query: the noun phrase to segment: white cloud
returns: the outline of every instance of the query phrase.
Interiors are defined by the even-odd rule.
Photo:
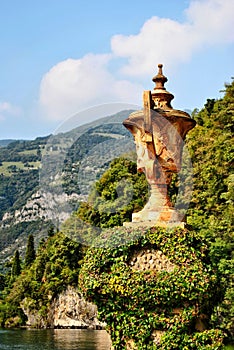
[[[233,22],[234,4],[233,0],[201,0],[199,1],[192,1],[189,7],[185,12],[187,19],[183,24],[169,19],[154,17],[146,21],[138,34],[129,36],[115,35],[112,39],[111,43],[113,53],[119,57],[123,57],[128,59],[127,63],[122,68],[122,72],[126,74],[138,76],[151,74],[155,69],[156,64],[162,62],[168,67],[172,66],[188,61],[192,54],[202,48],[217,44],[221,44],[227,42],[231,42],[234,40],[233,27]]]
[[[11,103],[4,101],[5,102],[0,102],[0,121],[7,119],[7,117],[11,115],[16,116],[20,114],[20,108],[11,104]]]
[[[222,43],[226,43],[233,42],[234,40],[233,22],[234,4],[233,0],[213,0],[199,1],[195,0],[197,1],[192,1],[190,7],[185,11],[189,22],[190,22],[193,27],[193,32],[195,32],[199,39],[202,43],[210,45]]]
[[[68,59],[57,64],[44,76],[41,82],[39,103],[43,108],[44,117],[55,121],[62,120],[82,110],[99,104],[113,102],[140,103],[143,87],[130,81],[134,76],[140,82],[141,77],[150,76],[155,72],[158,62],[167,66],[167,73],[179,64],[189,61],[194,53],[213,45],[233,42],[233,22],[234,0],[193,0],[185,12],[185,19],[183,23],[166,18],[152,17],[144,23],[138,34],[126,36],[122,35],[116,35],[112,37],[111,44],[112,52],[108,54],[90,54],[78,59]]]
[[[153,17],[146,22],[141,29],[139,34],[130,36],[115,35],[112,39],[112,49],[114,54],[119,57],[125,57],[129,59],[126,65],[122,67],[122,72],[129,75],[145,75],[152,74],[155,70],[157,63],[163,63],[168,66],[175,62],[182,62],[186,60],[190,57],[191,51],[189,39],[191,28],[169,19],[161,19],[157,17]]]
[[[42,78],[40,89],[40,102],[46,113],[47,118],[55,120],[62,120],[67,117],[71,116],[83,109],[91,107],[97,104],[112,102],[121,102],[132,103],[134,98],[143,88],[133,84],[125,80],[116,80],[114,76],[108,71],[108,64],[111,59],[111,55],[99,55],[89,54],[80,59],[68,59],[57,64]]]

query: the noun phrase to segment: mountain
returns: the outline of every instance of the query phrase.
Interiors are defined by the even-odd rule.
[[[9,146],[7,145],[13,142],[17,140],[14,139],[4,139],[0,140],[0,147],[4,147]]]
[[[129,132],[123,127],[122,122],[133,111],[127,110],[110,116],[99,119],[67,132],[42,137],[38,137],[34,140],[14,140],[4,147],[0,147],[0,220],[0,260],[4,260],[13,253],[14,249],[24,250],[26,238],[30,233],[34,234],[36,243],[47,234],[48,229],[51,225],[57,228],[79,205],[79,203],[85,200],[93,184],[103,173],[108,167],[111,161],[122,154],[134,149],[132,138]]]

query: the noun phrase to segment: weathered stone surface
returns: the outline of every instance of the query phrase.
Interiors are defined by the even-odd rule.
[[[27,326],[31,327],[42,328],[80,328],[103,329],[105,328],[106,324],[98,320],[97,315],[97,307],[93,304],[86,301],[81,295],[76,288],[69,286],[66,290],[58,295],[54,300],[52,300],[50,309],[47,315],[43,317],[38,311],[37,307],[34,303],[30,298],[25,298],[21,304],[22,309],[28,318]]]
[[[1,227],[8,227],[15,224],[23,222],[29,222],[34,221],[39,219],[50,220],[54,220],[54,208],[59,206],[60,210],[58,212],[58,218],[61,223],[68,218],[70,214],[70,211],[67,211],[65,204],[72,200],[80,200],[84,198],[75,193],[68,195],[64,193],[59,195],[55,195],[48,192],[42,192],[37,191],[29,198],[24,206],[12,213],[6,212],[3,216],[2,220],[0,223]]]
[[[152,226],[158,223],[163,222],[165,226],[171,226],[171,223],[180,225],[183,220],[183,215],[178,212],[173,206],[169,198],[168,191],[168,187],[172,180],[172,174],[180,172],[182,161],[182,153],[184,141],[187,133],[195,126],[196,122],[185,112],[173,109],[171,105],[171,100],[175,97],[165,89],[164,84],[167,80],[162,71],[162,64],[158,65],[159,70],[157,75],[153,79],[156,85],[153,91],[144,91],[143,96],[143,100],[144,106],[143,110],[134,112],[122,123],[132,133],[136,145],[137,161],[137,167],[139,172],[144,172],[148,183],[150,187],[150,196],[148,202],[142,210],[132,215],[132,222],[152,223]]]
[[[131,269],[142,271],[148,271],[152,270],[160,272],[161,271],[171,272],[175,269],[176,265],[172,264],[168,258],[159,250],[156,250],[151,248],[149,249],[143,249],[139,251],[134,253],[132,258],[129,263],[129,265],[133,268]]]
[[[177,227],[184,228],[186,227],[186,223],[185,222],[173,221],[175,222],[166,221],[159,219],[160,220],[154,219],[156,220],[150,220],[130,222],[124,222],[123,225],[125,227],[138,228],[144,226],[144,228],[156,226],[166,228],[172,228]],[[136,214],[138,213],[133,213]]]
[[[72,287],[68,287],[63,293],[59,294],[57,298],[53,301],[51,311],[52,311],[53,325],[54,327],[71,328],[69,327],[101,329],[105,328],[105,324],[99,321],[97,317],[97,309],[96,305],[88,302],[78,293],[77,289]]]

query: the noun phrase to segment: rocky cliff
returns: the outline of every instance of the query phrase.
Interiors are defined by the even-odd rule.
[[[67,219],[70,215],[72,209],[69,203],[73,200],[75,200],[78,202],[84,200],[85,198],[84,196],[73,193],[70,196],[64,193],[57,195],[47,192],[38,191],[33,193],[24,206],[18,210],[16,210],[13,212],[6,212],[3,216],[1,223],[1,228],[6,227],[17,224],[23,222],[28,222],[35,221],[39,219],[56,221],[62,222]]]
[[[28,319],[27,322],[27,326],[31,327],[42,328],[80,328],[101,329],[105,328],[106,324],[98,320],[97,311],[96,305],[86,301],[78,291],[77,289],[71,286],[67,286],[69,287],[63,292],[59,294],[56,298],[52,300],[50,309],[49,313],[45,315],[39,314],[35,306],[30,302],[29,298],[26,298],[22,301],[21,306],[24,312]]]

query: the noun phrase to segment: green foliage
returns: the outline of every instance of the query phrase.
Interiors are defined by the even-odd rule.
[[[234,298],[233,287],[234,283],[233,236],[233,214],[234,182],[233,164],[234,152],[233,142],[234,122],[234,81],[230,84],[226,84],[223,98],[219,100],[208,100],[203,109],[199,112],[194,113],[194,117],[197,122],[197,126],[188,134],[187,141],[188,148],[192,159],[194,176],[194,188],[193,195],[187,218],[188,223],[202,234],[211,243],[210,256],[212,260],[217,266],[219,271],[222,276],[223,283],[227,288],[224,300],[218,307],[213,317],[214,323],[217,324],[227,331],[234,342],[234,306]]]
[[[55,229],[54,225],[51,225],[48,229],[48,237],[52,237],[55,233]]]
[[[27,238],[30,234],[35,234],[35,238],[42,237],[46,237],[47,235],[48,227],[52,225],[50,221],[45,221],[41,219],[37,220],[28,222],[21,222],[14,225],[12,225],[8,227],[4,227],[0,228],[0,250],[2,251],[7,247],[13,243],[19,237],[24,234]],[[1,257],[10,257],[14,252],[9,250],[9,247],[4,255],[3,253]],[[27,242],[25,242],[26,246]]]
[[[34,169],[27,171],[23,171],[19,173],[12,174],[11,178],[0,174],[0,196],[3,200],[1,201],[0,212],[0,217],[1,219],[5,211],[16,210],[22,207],[26,202],[33,192],[37,190],[38,186],[39,179],[38,170]]]
[[[25,267],[27,267],[31,265],[34,261],[36,256],[34,245],[34,238],[32,234],[31,233],[28,237],[27,248],[26,246],[25,261]]]
[[[0,276],[0,293],[5,287],[5,275],[1,273]]]
[[[86,155],[88,151],[93,148],[97,145],[105,141],[110,139],[110,137],[97,134],[91,134],[92,129],[89,130],[76,140],[69,150],[66,159],[64,160],[63,177],[63,188],[66,194],[76,193],[80,193],[79,187],[77,185],[79,178],[79,173],[80,169],[79,164]]]
[[[138,173],[136,167],[136,163],[123,158],[119,158],[112,161],[109,168],[96,183],[93,190],[90,195],[88,203],[82,203],[78,209],[77,216],[83,221],[98,227],[108,227],[121,226],[126,221],[131,221],[132,212],[139,211],[145,205],[148,194],[148,185],[146,180],[144,174]]]
[[[52,237],[48,238],[46,242],[39,247],[36,257],[30,267],[26,266],[16,280],[7,296],[4,300],[3,304],[5,308],[6,312],[2,318],[4,321],[2,325],[7,325],[9,318],[18,317],[19,325],[23,322],[25,322],[25,318],[21,318],[22,314],[21,303],[22,303],[31,310],[41,315],[41,319],[46,324],[47,322],[48,310],[51,300],[60,292],[65,289],[67,285],[76,285],[79,268],[79,262],[83,256],[83,252],[81,246],[59,232]]]
[[[191,208],[189,214],[191,215],[190,222],[197,227],[199,225],[196,221],[196,215],[193,221],[194,214],[198,213],[201,217],[200,228],[205,229],[215,225],[216,221],[220,221],[219,228],[215,227],[214,233],[218,236],[218,230],[224,231],[225,226],[228,235],[232,227],[231,215],[232,211],[230,210],[233,204],[233,158],[234,154],[233,141],[234,102],[234,81],[231,85],[226,85],[226,92],[224,98],[215,102],[211,111],[205,108],[195,115],[198,124],[188,135],[187,142],[193,162],[194,178],[194,191]]]
[[[16,327],[23,326],[26,320],[26,317],[21,309],[18,309],[16,306],[6,302],[4,302],[0,300],[0,326],[3,327],[3,326],[8,327],[12,327],[12,328]]]
[[[121,226],[124,222],[131,221],[132,212],[141,210],[148,198],[148,186],[144,174],[137,173],[136,163],[124,158],[117,158],[111,162],[110,167],[96,183],[88,198],[88,202],[82,202],[79,207],[61,227],[62,232],[71,238],[82,243],[83,245],[87,246],[91,245],[94,239],[99,236],[103,228]]]
[[[223,333],[219,330],[212,329],[209,320],[213,307],[222,296],[222,287],[217,272],[208,259],[208,250],[206,242],[200,238],[197,232],[179,229],[168,230],[157,228],[146,229],[117,228],[104,231],[100,237],[95,243],[96,248],[90,248],[87,253],[79,275],[79,285],[86,298],[97,304],[101,319],[106,321],[115,349],[126,349],[129,341],[133,340],[137,349],[221,349],[223,342]],[[152,270],[148,271],[135,270],[131,268],[130,261],[134,252],[144,248],[159,250],[176,266],[172,272]],[[196,331],[196,322],[205,316],[206,318],[208,329],[203,332]],[[155,330],[163,332],[160,342],[157,346],[153,343],[152,334]]]
[[[13,260],[12,264],[11,275],[14,280],[15,278],[15,277],[19,276],[21,272],[21,267],[19,251],[17,250],[16,250]]]

